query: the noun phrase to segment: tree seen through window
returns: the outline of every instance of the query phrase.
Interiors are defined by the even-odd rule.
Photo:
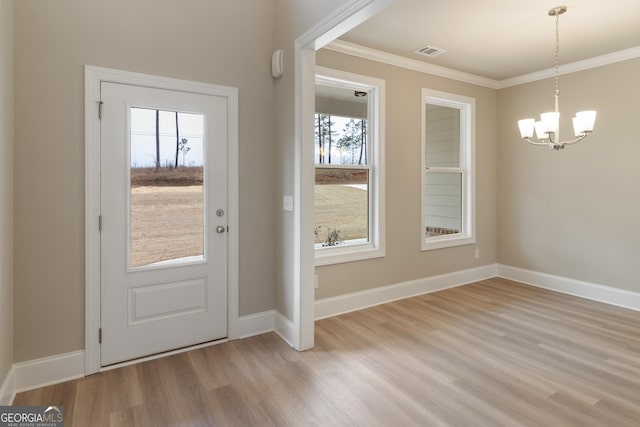
[[[330,247],[353,243],[365,243],[369,241],[369,176],[367,138],[367,119],[319,113],[315,117],[315,158],[316,170],[315,205],[316,209],[315,224],[315,242],[318,247]]]

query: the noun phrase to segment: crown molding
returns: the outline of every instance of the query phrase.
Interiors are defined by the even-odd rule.
[[[336,40],[325,46],[325,48],[332,51],[407,69],[476,85],[494,89],[502,89],[553,77],[555,69],[551,68],[503,80],[496,80],[427,63],[340,40]],[[631,48],[567,64],[561,65],[559,71],[561,75],[582,71],[640,57],[640,46]]]
[[[499,89],[499,82],[495,80],[456,70],[423,62],[382,51],[347,42],[340,40],[336,40],[325,46],[325,49],[370,60],[411,70],[451,79],[495,89]]]
[[[610,53],[559,66],[559,74],[563,75],[577,72],[600,67],[640,57],[640,46]],[[499,89],[506,88],[553,77],[555,72],[553,67],[548,69],[511,78],[499,81]]]

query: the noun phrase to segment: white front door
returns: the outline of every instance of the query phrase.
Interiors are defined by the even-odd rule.
[[[100,244],[101,330],[101,367],[170,350],[227,337],[227,185],[228,101],[226,97],[105,82],[101,82],[100,177],[101,235]]]

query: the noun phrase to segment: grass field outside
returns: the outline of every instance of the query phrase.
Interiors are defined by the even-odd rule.
[[[165,261],[187,257],[204,255],[204,218],[203,167],[180,167],[176,169],[170,168],[161,168],[156,173],[155,168],[131,168],[131,210],[130,214],[131,228],[131,266],[137,267]]]
[[[327,245],[331,240],[331,232],[335,233],[332,237],[338,237],[341,242],[364,239],[368,239],[368,193],[366,189],[368,185],[368,174],[367,170],[355,169],[323,168],[319,167],[316,169],[315,190],[315,243]]]
[[[191,186],[198,185],[202,186],[203,182],[203,167],[180,167],[176,168],[162,167],[157,170],[153,167],[131,168],[131,184],[132,188],[143,186]]]
[[[321,244],[327,241],[330,231],[337,231],[340,238],[343,241],[367,238],[368,228],[368,192],[359,188],[346,185],[337,185],[328,184],[315,186],[315,198],[316,208],[314,224],[316,232],[315,243]]]

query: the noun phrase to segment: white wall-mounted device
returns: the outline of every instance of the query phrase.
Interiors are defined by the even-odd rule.
[[[272,75],[274,78],[278,78],[282,76],[283,74],[283,51],[281,50],[277,50],[273,53],[272,58]]]

